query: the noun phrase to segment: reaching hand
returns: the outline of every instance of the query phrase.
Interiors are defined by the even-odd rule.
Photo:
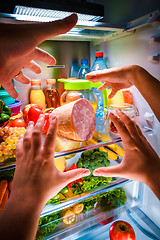
[[[100,88],[99,86],[99,90],[102,90],[108,87],[110,87],[112,88],[112,92],[110,93],[109,98],[113,98],[117,91],[122,89],[131,87],[133,84],[133,82],[132,82],[136,73],[135,70],[140,66],[132,65],[131,66],[119,67],[108,69],[96,71],[86,74],[86,79],[94,83],[95,82],[105,82]]]
[[[15,99],[18,95],[13,86],[12,81],[13,78],[22,83],[27,84],[30,82],[28,77],[24,75],[21,71],[23,67],[31,70],[37,73],[41,73],[41,68],[34,60],[43,62],[50,65],[55,65],[56,61],[55,58],[48,53],[36,47],[39,45],[39,44],[48,38],[63,34],[69,31],[76,24],[77,20],[77,14],[73,14],[65,19],[53,22],[45,23],[28,23],[12,24],[0,23],[0,76],[0,83],[9,94]]]
[[[56,135],[57,124],[57,120],[55,116],[50,115],[50,124],[48,132],[46,135],[44,146],[42,146],[42,131],[44,123],[44,115],[40,115],[39,119],[34,127],[32,122],[30,122],[28,127],[26,130],[24,137],[20,137],[16,149],[16,168],[15,175],[13,181],[13,188],[11,194],[11,198],[15,196],[15,197],[29,201],[36,204],[45,204],[48,200],[54,196],[64,187],[70,182],[90,174],[89,170],[84,168],[73,170],[66,172],[61,172],[55,167],[54,160],[54,151]]]
[[[124,157],[122,161],[118,166],[114,167],[104,167],[94,170],[93,174],[94,176],[117,177],[124,177],[133,180],[141,181],[151,187],[151,188],[156,194],[160,199],[160,160],[158,156],[144,136],[141,131],[137,124],[133,121],[118,108],[116,111],[119,118],[112,113],[108,113],[111,120],[115,125],[118,130],[123,142],[125,153]]]

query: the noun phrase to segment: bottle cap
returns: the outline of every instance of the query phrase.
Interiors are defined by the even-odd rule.
[[[95,55],[95,57],[103,57],[103,52],[96,52]]]
[[[31,85],[41,85],[41,80],[39,79],[33,79],[35,80],[31,80]]]
[[[50,84],[56,84],[56,79],[46,79],[46,84],[52,85]]]
[[[86,59],[81,59],[81,64],[88,64],[88,60]]]

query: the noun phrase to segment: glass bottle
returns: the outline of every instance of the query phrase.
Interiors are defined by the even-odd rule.
[[[55,86],[56,82],[56,79],[46,79],[46,84],[47,86],[44,92],[45,93],[46,107],[48,108],[52,108],[50,107],[56,108],[60,106],[60,97],[58,92]]]
[[[45,104],[45,96],[41,88],[41,80],[39,79],[34,79],[36,80],[31,80],[31,84],[30,99],[30,103],[35,104],[36,104],[43,107],[44,109],[46,105]]]

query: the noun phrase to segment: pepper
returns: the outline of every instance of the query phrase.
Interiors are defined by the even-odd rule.
[[[4,122],[8,121],[11,115],[11,110],[1,99],[0,101],[0,123],[4,123]]]

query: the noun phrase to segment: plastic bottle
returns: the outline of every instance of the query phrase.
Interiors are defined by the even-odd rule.
[[[46,107],[45,102],[45,96],[41,88],[41,80],[39,79],[34,79],[36,80],[31,80],[31,84],[30,99],[30,103],[39,104],[37,105],[41,106],[45,108]]]
[[[78,72],[77,79],[86,79],[85,76],[87,73],[91,72],[91,71],[88,65],[88,60],[86,59],[81,59],[81,66]]]
[[[70,69],[70,72],[69,77],[72,78],[77,78],[77,75],[80,67],[77,59],[74,59],[72,62]]]
[[[46,103],[46,107],[49,108],[54,107],[52,108],[56,108],[60,106],[60,97],[58,92],[55,86],[56,82],[56,79],[46,79],[46,84],[47,86],[44,91]]]
[[[92,90],[95,95],[96,95],[97,99],[97,107],[95,116],[96,118],[96,131],[103,132],[105,132],[104,127],[104,122],[105,124],[104,117],[104,113],[103,96],[101,91],[100,91],[95,87],[93,87]],[[108,67],[103,58],[103,52],[96,52],[95,54],[95,58],[96,58],[92,66],[91,71],[103,70],[104,69],[108,68]]]

